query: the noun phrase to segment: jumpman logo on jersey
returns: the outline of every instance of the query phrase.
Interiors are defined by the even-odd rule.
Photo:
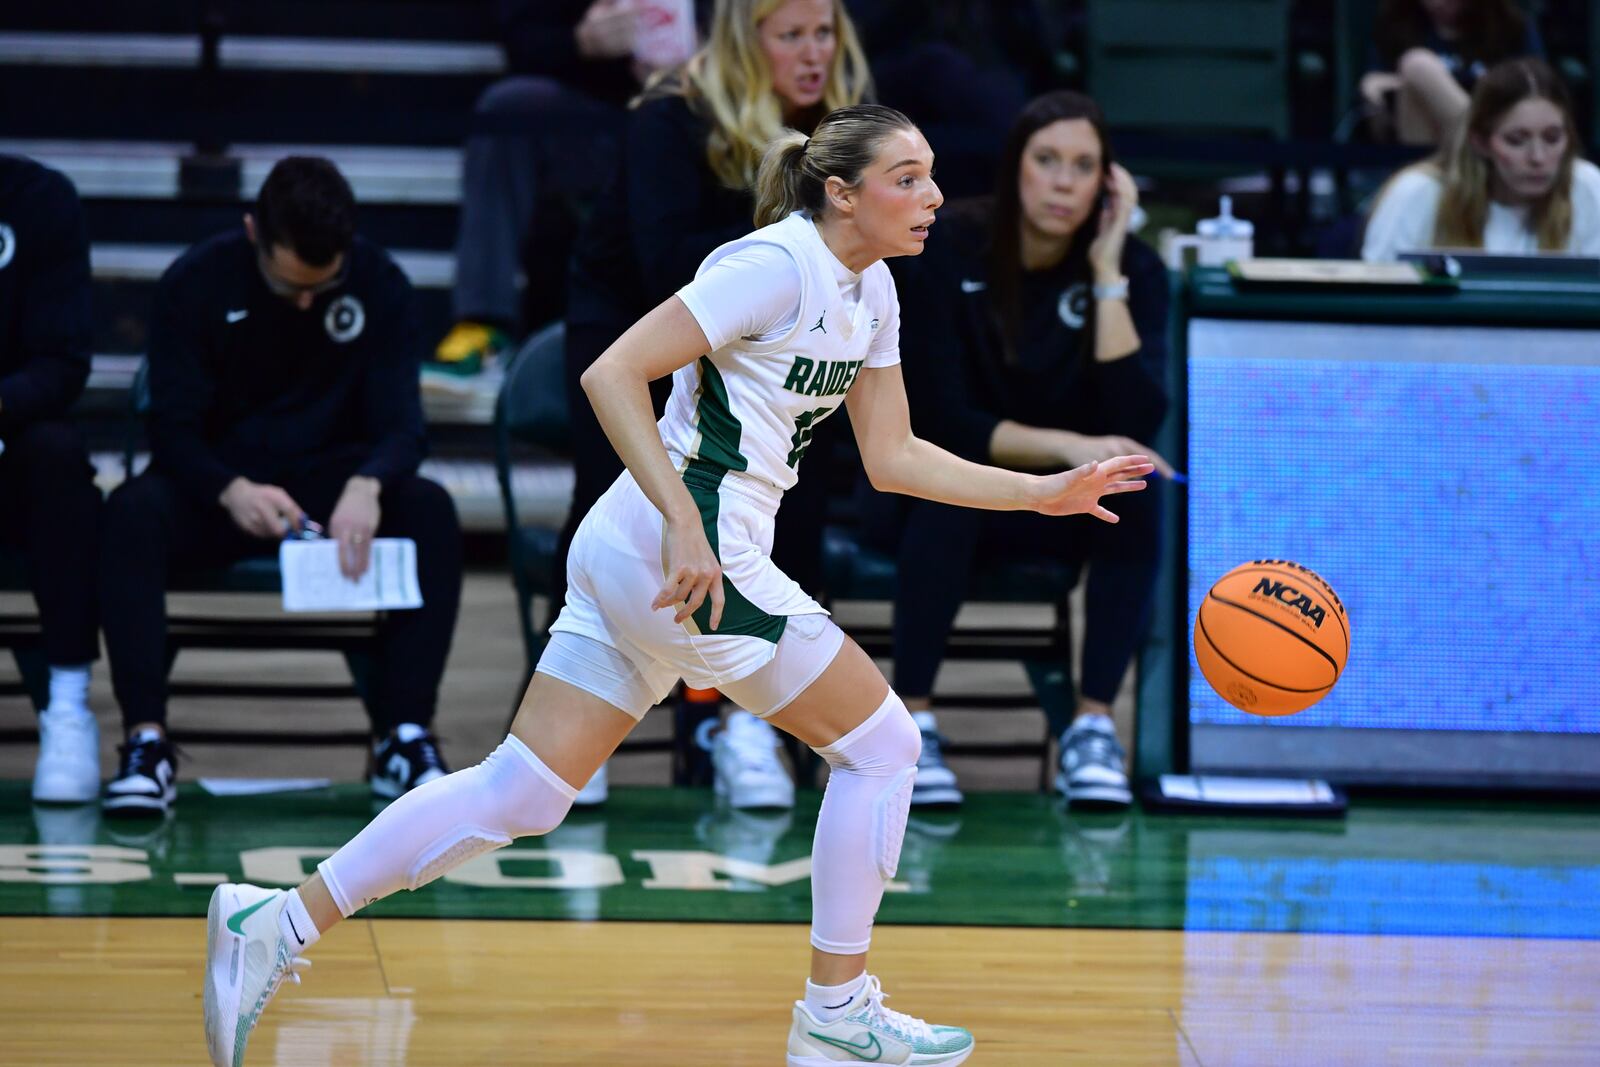
[[[826,312],[820,315],[815,325],[806,332],[813,332],[820,330],[826,334],[826,329],[824,324],[824,320]]]

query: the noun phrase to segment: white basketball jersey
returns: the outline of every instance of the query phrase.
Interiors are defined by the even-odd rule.
[[[731,471],[746,485],[752,480],[777,494],[796,484],[798,468],[816,426],[840,406],[864,364],[876,332],[890,323],[898,308],[891,274],[880,260],[860,275],[859,298],[849,314],[836,277],[836,260],[809,218],[797,213],[718,248],[700,265],[697,278],[726,255],[757,244],[776,244],[789,252],[800,269],[801,285],[799,316],[787,335],[763,341],[740,338],[675,371],[670,399],[658,425],[663,442],[676,467],[718,480]]]

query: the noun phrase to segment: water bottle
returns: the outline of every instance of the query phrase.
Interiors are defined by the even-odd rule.
[[[1195,235],[1176,236],[1167,243],[1166,260],[1175,269],[1181,268],[1185,249],[1195,248],[1198,265],[1221,267],[1234,260],[1252,259],[1254,226],[1251,222],[1233,215],[1231,196],[1223,195],[1220,199],[1219,217],[1199,220]]]

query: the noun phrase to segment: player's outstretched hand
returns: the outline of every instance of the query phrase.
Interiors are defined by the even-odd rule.
[[[714,632],[720,625],[724,604],[720,564],[710,547],[702,525],[697,521],[679,524],[668,521],[666,525],[666,580],[650,606],[655,610],[676,606],[674,622],[682,624],[709,598],[711,602],[710,627]]]
[[[1146,484],[1141,478],[1156,469],[1149,457],[1142,455],[1125,455],[1087,463],[1078,467],[1040,479],[1040,494],[1033,509],[1047,515],[1088,514],[1110,523],[1118,522],[1118,516],[1100,504],[1101,497],[1145,489]]]

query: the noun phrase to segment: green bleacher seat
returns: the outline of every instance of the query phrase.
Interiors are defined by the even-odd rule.
[[[1289,0],[1217,0],[1200,4],[1191,0],[1088,0],[1088,87],[1115,128],[1198,134],[1247,134],[1285,138],[1289,130]]]
[[[565,325],[558,321],[530,337],[508,362],[497,400],[494,420],[495,460],[505,516],[509,557],[525,648],[527,673],[530,677],[545,642],[544,625],[536,623],[533,613],[533,598],[553,594],[559,530],[525,523],[519,513],[512,483],[513,453],[521,446],[559,452],[568,446],[569,424],[565,387]]]

